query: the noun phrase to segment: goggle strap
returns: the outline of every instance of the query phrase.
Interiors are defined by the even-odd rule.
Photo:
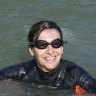
[[[33,46],[34,44],[34,42],[29,42],[29,45]]]
[[[64,44],[68,43],[66,42],[68,41],[63,41]]]

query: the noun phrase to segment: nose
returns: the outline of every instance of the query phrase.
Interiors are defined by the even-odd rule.
[[[48,45],[47,49],[47,53],[50,55],[54,53],[54,48],[50,45]]]

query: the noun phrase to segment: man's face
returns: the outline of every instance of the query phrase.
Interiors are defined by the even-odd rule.
[[[29,48],[29,50],[32,56],[34,56],[37,62],[37,65],[42,71],[47,72],[48,72],[56,68],[58,65],[60,61],[61,57],[63,53],[63,46],[61,46],[58,48],[54,48],[50,45],[48,45],[47,48],[43,49],[39,49],[35,47],[31,48],[33,49]],[[60,33],[55,29],[46,29],[42,31],[38,38],[38,40],[42,40],[46,41],[50,43],[54,40],[58,38],[60,38],[61,40]]]

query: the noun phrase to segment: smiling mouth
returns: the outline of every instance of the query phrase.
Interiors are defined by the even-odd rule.
[[[46,57],[45,60],[49,62],[55,62],[53,61],[57,58],[55,57]]]
[[[45,59],[49,60],[52,60],[56,58],[57,57],[49,57]]]

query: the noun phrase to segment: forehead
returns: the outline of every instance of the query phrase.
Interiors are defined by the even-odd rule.
[[[44,30],[40,33],[40,34],[38,38],[38,40],[44,40],[49,41],[53,40],[57,38],[61,38],[60,35],[59,31],[55,29],[46,29]]]

